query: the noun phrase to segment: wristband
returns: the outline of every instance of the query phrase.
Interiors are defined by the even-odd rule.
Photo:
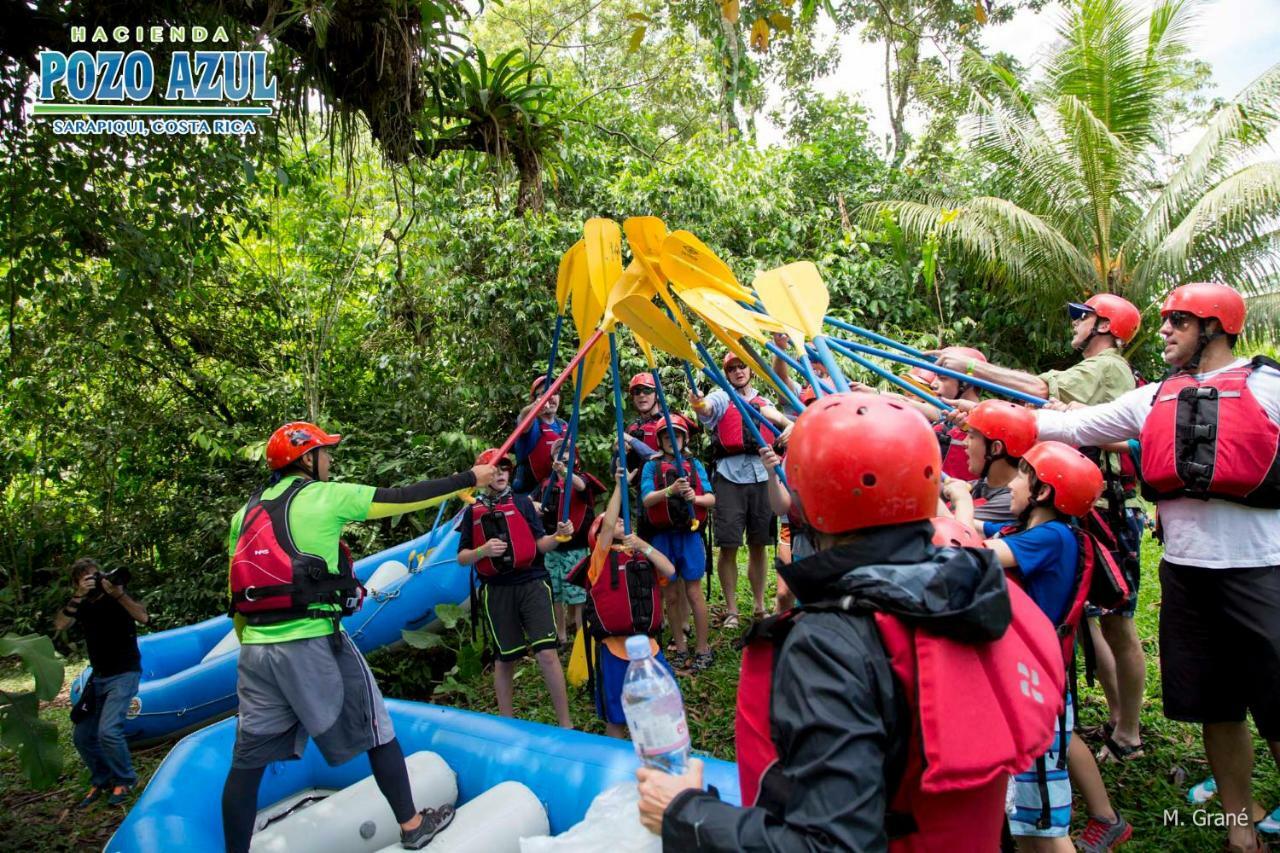
[[[671,486],[669,486],[664,489],[664,493],[667,498],[670,498],[672,494],[671,490]]]
[[[642,552],[645,556],[651,556],[655,548],[651,545],[647,545]]]
[[[967,365],[965,372],[967,376],[973,376],[976,363],[975,359],[969,359]]]

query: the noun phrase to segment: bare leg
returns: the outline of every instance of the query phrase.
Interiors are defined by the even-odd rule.
[[[753,596],[754,612],[758,613],[766,611],[764,601],[767,579],[767,547],[762,545],[750,545],[748,549],[748,577]]]
[[[563,645],[567,642],[566,606],[563,602],[553,601],[553,608],[554,618],[558,641]]]
[[[1085,743],[1081,738],[1073,737],[1068,747],[1068,772],[1072,787],[1079,792],[1085,802],[1086,811],[1089,816],[1108,823],[1114,823],[1117,817],[1111,803],[1094,757]]]
[[[494,684],[496,697],[500,715],[504,717],[514,717],[513,700],[513,681],[517,663],[513,661],[500,661],[495,661],[494,672]]]
[[[680,582],[674,581],[667,584],[663,591],[663,600],[670,622],[673,638],[677,653],[687,653],[687,639],[680,624],[682,611],[681,600],[683,596]]]
[[[536,653],[536,658],[542,672],[543,679],[549,691],[560,727],[569,729],[573,728],[572,720],[570,715],[565,678],[558,655],[554,649],[542,649]]]
[[[717,559],[717,571],[723,593],[725,597],[728,614],[738,615],[737,596],[737,579],[738,575],[737,562],[737,547],[721,547]]]
[[[1074,853],[1074,848],[1070,839],[1064,836],[1056,838],[1016,837],[1017,849],[1029,853]]]
[[[575,630],[580,630],[582,626],[583,612],[583,604],[574,604],[568,606],[568,617],[569,623],[573,626]]]
[[[1146,671],[1145,655],[1138,635],[1134,619],[1118,615],[1100,617],[1100,627],[1114,658],[1114,672],[1118,702],[1112,705],[1112,697],[1107,695],[1115,728],[1114,740],[1122,746],[1137,746],[1140,742],[1139,720],[1144,698]]]
[[[701,580],[697,581],[688,581],[684,583],[688,610],[692,613],[694,623],[695,653],[702,654],[709,652],[709,625],[707,605],[701,587]]]
[[[1095,674],[1103,690],[1109,712],[1109,723],[1114,727],[1119,716],[1120,699],[1116,676],[1116,664],[1111,648],[1106,641],[1099,625],[1099,618],[1088,618],[1087,622],[1095,654]]]
[[[782,612],[794,606],[795,600],[780,572],[777,577],[777,583],[775,601],[775,612]],[[777,561],[784,565],[789,565],[792,561],[791,543],[780,539],[777,545]]]
[[[1228,828],[1228,841],[1246,850],[1254,850],[1254,834],[1251,811],[1251,777],[1253,762],[1253,745],[1246,722],[1207,723],[1203,727],[1205,751],[1217,785],[1224,813],[1234,819],[1238,816],[1239,824]]]

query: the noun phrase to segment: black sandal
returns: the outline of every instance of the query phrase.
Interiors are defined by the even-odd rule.
[[[1114,741],[1114,732],[1108,732],[1104,738],[1104,748],[1098,752],[1097,761],[1102,762],[1109,760],[1119,763],[1123,763],[1133,759],[1144,757],[1144,744],[1140,742],[1132,746],[1124,746]]]
[[[451,824],[455,815],[455,808],[451,805],[446,804],[436,808],[426,808],[420,811],[422,820],[418,827],[411,831],[401,830],[401,846],[405,849],[417,850],[427,846],[437,835]]]

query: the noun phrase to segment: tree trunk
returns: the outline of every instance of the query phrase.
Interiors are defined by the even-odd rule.
[[[527,212],[541,213],[545,206],[545,198],[541,176],[541,165],[536,151],[517,148],[512,152],[519,175],[519,185],[515,213],[520,216]]]

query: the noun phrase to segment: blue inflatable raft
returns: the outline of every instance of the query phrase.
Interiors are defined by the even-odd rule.
[[[402,700],[386,700],[398,738],[406,755],[426,749],[439,754],[456,774],[459,806],[501,783],[512,780],[526,785],[545,807],[552,834],[563,832],[582,819],[595,795],[617,783],[633,780],[638,762],[630,742],[523,721]],[[160,765],[147,787],[105,848],[110,853],[220,853],[224,850],[219,795],[228,770],[235,734],[235,719],[228,719],[191,734],[178,743]],[[341,789],[371,774],[367,758],[362,756],[337,767],[329,767],[311,742],[301,760],[274,764],[266,770],[258,796],[261,809],[306,789]],[[704,779],[728,802],[739,803],[736,764],[707,758]]]
[[[235,711],[238,645],[231,636],[232,620],[226,614],[199,623],[139,637],[143,677],[126,719],[126,737],[137,744],[182,734]],[[458,604],[467,601],[470,570],[456,564],[457,536],[449,522],[405,543],[355,562],[356,575],[371,589],[361,610],[343,620],[344,628],[365,654],[400,640],[402,629],[418,629],[433,622],[438,603]],[[76,702],[92,669],[86,669],[72,684],[71,701]]]

